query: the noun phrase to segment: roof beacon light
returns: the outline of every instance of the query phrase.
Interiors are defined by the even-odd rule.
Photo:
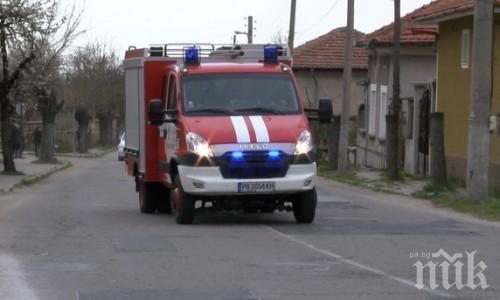
[[[273,64],[277,64],[278,62],[278,47],[275,45],[267,45],[265,46],[264,47],[264,62],[266,63]]]
[[[200,63],[199,47],[188,47],[184,49],[184,63],[187,65],[196,65]]]

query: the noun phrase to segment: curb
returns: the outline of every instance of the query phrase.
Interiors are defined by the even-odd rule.
[[[37,174],[28,176],[24,176],[13,186],[7,189],[0,189],[0,195],[6,194],[16,189],[32,185],[41,181],[47,178],[53,174],[60,171],[67,169],[74,165],[69,161],[62,161],[62,163],[55,166],[47,170]]]
[[[110,150],[105,150],[101,152],[97,153],[56,153],[56,157],[61,157],[80,158],[98,158],[106,155],[115,151],[115,149],[108,149]]]

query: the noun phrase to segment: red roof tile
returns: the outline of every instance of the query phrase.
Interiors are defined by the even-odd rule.
[[[315,39],[295,48],[293,54],[293,69],[337,69],[342,70],[344,66],[344,57],[346,33],[346,27],[341,27],[333,30]],[[366,48],[361,46],[355,46],[353,50],[353,69],[358,69],[363,70],[368,68],[368,56]],[[363,40],[365,35],[360,32],[355,30],[354,37],[356,41]]]
[[[424,45],[432,45],[435,41],[437,31],[437,27],[433,25],[427,25],[415,24],[413,21],[414,16],[420,13],[422,11],[432,4],[428,4],[421,7],[406,15],[401,18],[401,44]],[[366,41],[377,44],[392,44],[394,32],[394,22],[366,35]]]
[[[438,15],[445,14],[451,14],[465,11],[473,9],[473,0],[437,0],[423,7],[418,13],[413,16],[413,19],[424,19],[433,17]],[[496,6],[500,6],[500,0],[496,0]]]

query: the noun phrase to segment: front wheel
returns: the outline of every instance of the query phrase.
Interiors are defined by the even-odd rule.
[[[184,193],[179,176],[175,177],[175,186],[171,193],[170,199],[172,208],[172,210],[175,214],[176,222],[179,224],[192,224],[194,220],[195,208],[195,201],[193,197],[189,195]]]
[[[154,187],[152,183],[146,182],[140,179],[137,179],[137,186],[139,193],[139,197],[140,211],[145,214],[152,214],[155,212],[156,208],[155,198],[156,196],[154,192]]]
[[[317,202],[317,196],[315,188],[300,194],[296,195],[293,201],[293,212],[297,223],[311,223],[314,221]]]
[[[172,213],[170,201],[170,190],[166,187],[164,186],[160,183],[158,183],[156,189],[157,187],[157,191],[158,199],[157,197],[156,204],[158,213],[163,214],[170,214]]]

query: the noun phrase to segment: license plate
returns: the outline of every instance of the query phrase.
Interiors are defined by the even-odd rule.
[[[270,192],[274,192],[275,190],[275,183],[273,182],[247,182],[243,183],[238,183],[238,192],[243,193],[255,193]]]

